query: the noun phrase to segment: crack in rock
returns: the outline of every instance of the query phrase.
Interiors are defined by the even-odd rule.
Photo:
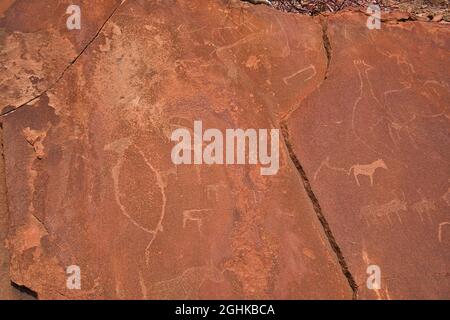
[[[92,38],[83,48],[77,56],[67,65],[59,76],[53,84],[52,84],[46,89],[34,97],[30,99],[24,103],[14,108],[4,112],[0,113],[0,117],[3,117],[13,113],[24,106],[38,99],[48,92],[49,90],[53,89],[64,76],[67,71],[80,57],[95,40],[99,35],[105,26],[115,13],[127,0],[122,0],[120,4],[115,7],[111,13],[103,23],[95,34]],[[9,105],[5,105],[2,109],[4,109]]]
[[[283,138],[290,158],[298,172],[308,196],[312,203],[315,212],[331,247],[337,258],[342,271],[348,282],[353,292],[353,299],[358,300],[358,286],[348,267],[348,265],[342,252],[322,211],[322,209],[318,200],[312,189],[311,185],[305,171],[302,166],[295,153],[291,141],[290,143],[288,127],[286,123],[282,122],[280,125]]]
[[[322,34],[323,44],[325,51],[327,59],[327,65],[324,77],[324,81],[325,80],[327,79],[330,65],[332,56],[332,50],[331,43],[328,36],[327,25],[327,21],[326,16],[321,22],[322,30]]]

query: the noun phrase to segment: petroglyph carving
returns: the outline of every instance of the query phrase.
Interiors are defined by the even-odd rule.
[[[450,206],[450,186],[447,191],[441,198],[447,205],[448,206]]]
[[[162,223],[164,219],[165,213],[166,208],[167,198],[165,191],[165,185],[164,180],[162,175],[149,161],[144,154],[140,149],[136,147],[139,153],[142,157],[147,165],[155,175],[158,188],[159,188],[162,196],[162,203],[160,215],[158,222],[155,228],[151,231],[153,235],[150,241],[145,250],[146,263],[149,264],[150,254],[150,248],[153,242],[156,238],[158,233],[163,231],[163,225]]]
[[[363,175],[370,177],[370,183],[372,187],[374,179],[373,176],[377,168],[381,168],[388,169],[386,164],[382,159],[378,159],[370,164],[356,164],[350,167],[348,170],[344,168],[331,165],[329,157],[328,157],[322,161],[320,165],[314,174],[313,180],[316,180],[319,174],[324,167],[334,171],[339,172],[345,173],[349,175],[353,172],[354,177],[356,182],[359,187],[360,183],[358,176]]]
[[[358,186],[360,186],[360,183],[358,177],[360,175],[364,175],[369,177],[371,186],[373,186],[373,176],[376,170],[376,169],[381,168],[388,169],[385,163],[382,159],[378,159],[370,164],[364,165],[357,164],[352,166],[349,171],[350,173],[353,169],[353,174],[355,179]]]
[[[198,291],[205,281],[208,280],[218,283],[224,281],[223,272],[219,270],[211,264],[199,267],[193,267],[186,270],[179,276],[172,279],[159,282],[153,285],[150,290],[153,295],[161,299],[171,299],[175,298],[190,299],[198,297]]]
[[[125,207],[121,202],[120,198],[119,177],[121,168],[123,164],[125,151],[131,146],[131,139],[127,138],[122,138],[111,143],[105,146],[103,150],[109,150],[113,151],[119,156],[116,164],[112,169],[112,175],[114,183],[114,190],[116,202],[120,208],[122,214],[134,225],[141,230],[151,235],[151,239],[146,247],[145,252],[146,263],[149,264],[150,252],[150,248],[158,233],[163,231],[163,227],[162,223],[164,218],[167,199],[165,191],[165,185],[164,180],[160,172],[154,168],[154,167],[145,156],[145,154],[137,146],[133,146],[137,149],[138,154],[141,156],[145,163],[155,175],[158,188],[160,189],[162,198],[162,203],[160,216],[157,224],[154,229],[150,229],[143,226],[134,219],[127,211]]]
[[[394,122],[396,121],[391,121],[387,124],[391,141],[398,147],[402,137],[401,134],[403,133],[412,145],[416,148],[418,148],[418,146],[414,138],[415,135],[414,130],[408,125],[410,124],[416,120],[416,115],[414,114],[409,120],[402,123]]]
[[[214,201],[215,202],[217,202],[220,188],[221,188],[221,185],[219,184],[213,184],[211,185],[207,185],[206,188],[206,193],[207,199],[210,199]]]
[[[38,159],[42,159],[45,155],[43,141],[45,138],[48,132],[44,131],[33,130],[29,127],[26,128],[22,130],[23,134],[28,143],[32,146]]]
[[[422,199],[421,201],[415,202],[415,203],[411,205],[412,210],[416,211],[419,215],[422,222],[424,217],[425,216],[429,216],[432,212],[436,210],[436,208],[435,204],[432,200]]]
[[[382,122],[389,121],[390,117],[386,112],[386,106],[382,103],[375,93],[372,83],[369,76],[369,73],[376,69],[371,65],[367,64],[364,60],[354,60],[353,62],[357,72],[360,84],[358,97],[355,100],[352,110],[352,114],[351,125],[353,133],[358,140],[368,149],[377,154],[381,157],[384,153],[379,150],[370,142],[363,137],[368,132],[368,128],[372,128]],[[367,104],[377,108],[378,112],[381,116],[376,124],[369,127],[369,123],[360,116],[367,112],[367,110],[361,111],[362,107]],[[384,147],[388,147],[387,143]]]
[[[121,168],[124,160],[124,154],[125,152],[131,144],[131,140],[127,138],[122,138],[111,143],[105,146],[103,150],[110,151],[114,151],[118,155],[118,159],[116,165],[112,169],[112,176],[114,183],[114,188],[115,200],[119,207],[122,214],[134,225],[138,228],[147,233],[151,233],[151,230],[143,226],[130,216],[125,207],[121,202],[120,197],[119,177]]]
[[[328,156],[326,159],[322,161],[322,162],[314,174],[313,179],[316,180],[318,175],[321,171],[323,167],[325,167],[329,169],[334,171],[341,172],[348,174],[350,173],[350,171],[343,168],[336,167],[330,164],[330,159]]]
[[[306,82],[312,78],[317,74],[316,69],[314,65],[310,64],[310,65],[297,71],[289,76],[283,77],[283,81],[287,86],[289,81],[289,80],[296,77],[304,72],[308,70],[311,70],[310,75],[303,80],[303,82]]]
[[[403,200],[396,198],[382,205],[375,204],[364,206],[360,209],[360,213],[362,218],[366,221],[367,225],[370,226],[370,222],[377,221],[377,219],[388,220],[389,224],[393,224],[392,223],[391,215],[395,214],[401,223],[401,219],[400,212],[407,210],[407,203]]]
[[[141,290],[143,298],[146,300],[148,299],[148,290],[146,285],[145,280],[141,271],[139,271],[139,283]]]
[[[202,230],[201,230],[203,222],[204,215],[209,213],[212,211],[209,209],[193,209],[191,210],[184,210],[183,213],[183,228],[185,228],[186,227],[188,222],[191,221],[196,222],[197,226],[199,232],[202,233]]]
[[[439,242],[442,242],[442,227],[446,225],[450,225],[450,222],[443,222],[439,224],[438,229],[438,238]]]

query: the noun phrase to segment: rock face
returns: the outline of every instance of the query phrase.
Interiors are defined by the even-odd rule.
[[[0,41],[2,49],[0,54],[2,79],[0,86],[0,110],[2,114],[29,101],[53,86],[59,79],[64,72],[91,41],[104,22],[114,11],[120,3],[120,0],[99,0],[94,4],[90,1],[77,1],[83,9],[82,24],[82,29],[71,32],[67,29],[66,22],[69,15],[65,13],[72,1],[58,1],[57,3],[50,1],[31,0],[29,1],[5,1],[0,8]]]
[[[91,1],[78,1],[86,10],[83,16],[83,28],[76,33],[67,33],[65,12],[71,1],[66,1],[17,1],[7,0],[0,3],[0,68],[1,72],[0,81],[0,111],[2,115],[24,104],[37,97],[54,84],[60,78],[62,73],[88,44],[104,22],[121,1],[97,1],[94,6]],[[10,287],[9,270],[9,254],[3,244],[8,232],[7,226],[8,222],[4,166],[0,165],[0,172],[0,266],[0,299],[23,298],[29,297]]]
[[[326,80],[298,108],[287,122],[293,151],[301,163],[321,206],[322,212],[332,229],[359,287],[360,298],[449,298],[450,232],[450,150],[448,146],[450,135],[450,69],[449,64],[450,34],[448,26],[425,23],[404,23],[396,25],[382,25],[381,30],[366,30],[364,16],[346,13],[329,17],[327,30],[332,54]],[[368,290],[365,284],[367,278],[366,269],[368,265],[378,265],[381,271],[383,282],[380,290]]]
[[[15,290],[11,285],[9,274],[9,250],[3,245],[7,238],[8,228],[8,213],[6,191],[4,162],[2,145],[0,143],[0,152],[2,156],[0,159],[0,300],[11,299],[21,299],[22,297],[19,291]],[[3,131],[0,128],[0,137]]]
[[[216,1],[203,2],[182,1],[175,4],[131,1],[123,4],[106,24],[99,35],[56,84],[37,99],[4,117],[6,165],[11,224],[9,246],[11,253],[11,279],[37,292],[43,298],[352,298],[352,292],[284,146],[280,152],[280,170],[276,176],[261,176],[259,166],[195,166],[175,166],[171,160],[171,131],[181,127],[192,128],[194,120],[202,120],[204,128],[277,128],[279,113],[285,113],[318,85],[325,71],[326,59],[321,36],[321,26],[308,17],[290,16],[261,7],[226,6]],[[66,289],[66,266],[79,265],[82,275],[82,290]],[[306,32],[296,34],[287,32],[299,26]],[[287,58],[295,55],[293,64]]]
[[[9,227],[10,278],[16,284],[25,286],[44,299],[85,298],[169,299],[228,298],[349,299],[358,295],[363,298],[449,297],[448,265],[449,160],[448,148],[449,126],[448,29],[435,24],[405,23],[368,31],[363,14],[346,13],[319,19],[279,12],[264,6],[252,6],[234,1],[102,1],[93,8],[90,1],[81,2],[81,30],[66,30],[68,1],[52,7],[51,1],[16,1],[2,9],[0,62],[4,71],[0,79]],[[276,175],[260,175],[261,165],[175,165],[171,159],[171,132],[182,127],[193,131],[194,121],[202,121],[203,129],[284,129],[280,136],[279,169]],[[367,266],[373,264],[380,266],[382,274],[381,290],[366,290]],[[68,289],[66,269],[74,264],[81,270],[81,290]],[[51,6],[51,11],[40,20],[31,13]]]

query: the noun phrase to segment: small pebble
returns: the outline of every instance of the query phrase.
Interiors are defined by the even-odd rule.
[[[441,14],[437,14],[439,15],[435,15],[432,20],[434,22],[438,22],[442,20],[443,19],[443,15]]]

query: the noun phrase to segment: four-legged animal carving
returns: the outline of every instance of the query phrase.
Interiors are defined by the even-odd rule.
[[[387,170],[388,169],[385,163],[382,159],[379,159],[370,164],[364,165],[359,165],[361,164],[354,165],[350,168],[349,172],[350,174],[353,169],[353,174],[355,178],[357,185],[360,186],[360,182],[359,181],[358,176],[361,175],[369,176],[370,180],[371,186],[373,186],[373,176],[377,168],[383,168]]]

